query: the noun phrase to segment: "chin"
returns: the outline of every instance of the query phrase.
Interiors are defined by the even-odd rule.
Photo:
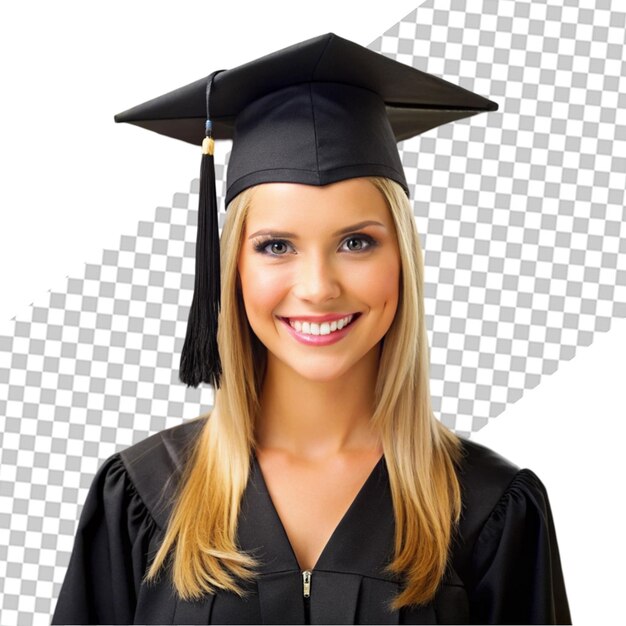
[[[341,377],[346,373],[345,370],[336,370],[330,371],[327,369],[312,369],[308,368],[301,370],[294,370],[302,378],[312,382],[324,383],[331,382]]]
[[[282,359],[276,355],[272,355],[283,374],[288,377],[293,375],[312,382],[329,382],[341,377],[351,368],[343,364],[338,363],[336,357],[330,361],[323,359],[303,359],[297,361],[293,359]]]
[[[349,355],[340,355],[336,354],[330,355],[312,355],[295,358],[290,354],[288,358],[282,358],[275,354],[270,357],[276,360],[280,368],[286,376],[294,374],[305,380],[312,382],[326,383],[341,379],[355,369],[365,365],[364,359],[373,356],[370,350],[358,357],[352,353],[351,358],[345,358]]]

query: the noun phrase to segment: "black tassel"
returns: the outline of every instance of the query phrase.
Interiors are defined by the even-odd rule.
[[[207,120],[206,136],[203,143],[203,152],[200,177],[199,201],[194,294],[189,315],[186,336],[181,355],[179,379],[188,386],[198,387],[201,382],[210,383],[215,389],[219,388],[222,370],[217,341],[218,318],[220,307],[220,260],[218,212],[216,193],[214,159],[213,155],[214,147],[211,122]]]

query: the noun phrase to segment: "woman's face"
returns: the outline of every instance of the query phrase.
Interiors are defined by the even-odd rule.
[[[284,183],[268,183],[254,188],[246,222],[238,266],[242,295],[248,320],[255,334],[268,350],[268,367],[273,358],[308,379],[320,381],[333,380],[348,371],[375,348],[390,327],[396,313],[399,294],[400,258],[394,224],[383,195],[367,179],[355,178],[324,186]]]

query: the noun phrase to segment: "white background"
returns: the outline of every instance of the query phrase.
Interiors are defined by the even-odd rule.
[[[103,247],[117,249],[121,234],[133,234],[139,220],[152,220],[156,205],[170,205],[173,193],[187,191],[191,180],[199,175],[199,149],[126,125],[115,125],[112,115],[221,68],[232,67],[296,42],[330,31],[366,46],[420,4],[420,0],[283,2],[136,1],[2,1],[0,14],[0,334],[8,332],[11,317],[26,317],[32,301],[44,301],[48,290],[64,290],[66,276],[81,276],[84,262],[100,264]],[[626,562],[622,507],[624,489],[621,451],[626,431],[623,352],[626,345],[626,320],[615,320],[609,333],[597,334],[593,346],[579,349],[574,360],[566,364],[472,438],[489,445],[522,466],[531,467],[548,487],[556,523],[572,613],[576,624],[606,622],[616,617],[625,576],[619,564]]]

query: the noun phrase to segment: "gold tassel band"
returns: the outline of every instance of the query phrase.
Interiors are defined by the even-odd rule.
[[[208,155],[214,155],[214,145],[215,143],[213,137],[204,137],[202,144],[202,153]]]

